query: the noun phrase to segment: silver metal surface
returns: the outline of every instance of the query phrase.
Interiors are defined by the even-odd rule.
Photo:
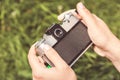
[[[57,41],[52,35],[48,35],[44,34],[43,39],[44,39],[44,43],[47,44],[52,47],[53,46],[57,43]]]
[[[63,24],[61,25],[63,29],[67,32],[73,27],[74,27],[75,24],[78,23],[79,19],[74,16],[73,15],[72,13],[68,13],[67,15],[66,13],[64,20],[63,19]]]

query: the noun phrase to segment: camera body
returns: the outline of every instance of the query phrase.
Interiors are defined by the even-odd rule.
[[[40,52],[42,51],[41,49],[41,45],[43,44],[47,44],[54,48],[66,63],[71,66],[78,60],[83,53],[85,53],[86,50],[92,45],[92,41],[90,39],[88,35],[87,28],[82,22],[71,13],[67,13],[69,14],[66,14],[63,20],[61,25],[59,24],[54,24],[49,28],[48,29],[43,36],[43,38],[39,41],[37,42],[35,46],[37,53],[41,56],[43,60],[51,66],[55,66],[54,65],[44,53],[45,52]]]

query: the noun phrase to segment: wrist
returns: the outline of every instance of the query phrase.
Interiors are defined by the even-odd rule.
[[[110,59],[112,62],[120,60],[120,40],[115,37],[113,40],[112,38],[110,42],[109,40],[109,44],[108,48],[109,47],[108,52],[109,53],[105,56],[109,58],[107,59]]]
[[[120,73],[120,40],[118,39],[114,36],[116,38],[112,38],[110,42],[109,40],[109,49],[106,55],[106,56],[113,64],[116,68],[116,70],[117,68]]]

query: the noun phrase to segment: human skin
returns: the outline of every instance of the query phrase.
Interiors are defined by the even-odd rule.
[[[94,51],[100,55],[109,59],[120,73],[120,40],[110,31],[108,27],[103,21],[104,20],[102,20],[95,15],[92,15],[88,9],[84,7],[85,6],[81,3],[78,3],[77,5],[77,9],[79,18],[81,18],[86,26],[87,26],[88,30],[88,33],[91,39],[95,46],[94,47]]]
[[[78,14],[74,13],[73,14],[83,22],[87,27],[90,38],[94,44],[94,51],[101,56],[108,58],[113,64],[120,73],[120,40],[116,38],[113,34],[109,29],[107,25],[99,18],[95,15],[90,12],[82,3],[78,3],[77,6],[77,8]],[[55,66],[49,69],[45,67],[44,62],[41,57],[37,56],[36,57],[36,53],[34,45],[33,44],[29,51],[28,58],[30,65],[32,69],[33,80],[77,80],[76,76],[74,72],[58,54],[53,48],[47,45],[45,45],[44,44],[43,49],[47,57],[52,61]],[[61,21],[63,17],[62,17],[64,13],[58,17]]]
[[[67,64],[58,54],[53,48],[45,44],[42,48],[44,51],[46,55],[55,66],[56,67],[49,68],[51,69],[46,68],[46,66],[45,66],[43,61],[41,57],[37,56],[36,57],[36,53],[34,45],[33,44],[29,51],[28,57],[29,63],[32,69],[32,72],[33,80],[77,80],[76,77],[75,73],[74,72],[71,67],[70,68]]]

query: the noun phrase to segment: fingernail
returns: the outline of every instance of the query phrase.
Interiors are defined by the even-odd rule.
[[[78,6],[82,9],[86,7],[82,4],[84,3],[79,3]]]

